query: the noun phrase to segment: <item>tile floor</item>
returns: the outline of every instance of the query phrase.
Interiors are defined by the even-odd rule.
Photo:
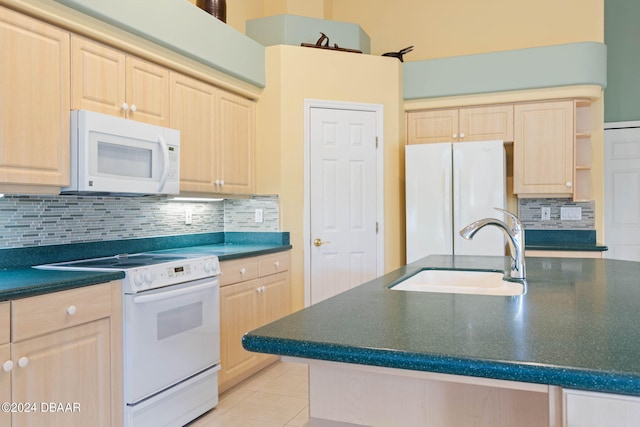
[[[190,423],[187,427],[302,427],[308,422],[308,369],[307,364],[278,361],[236,386],[226,391],[220,395],[217,407]]]

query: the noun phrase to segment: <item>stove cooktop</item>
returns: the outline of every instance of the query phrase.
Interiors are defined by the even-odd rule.
[[[110,257],[98,258],[34,266],[35,268],[53,270],[84,271],[121,271],[126,274],[122,281],[124,294],[135,293],[158,288],[212,277],[220,274],[219,262],[217,256],[201,256],[175,255],[148,253],[141,253],[137,254],[122,254]]]
[[[133,255],[123,254],[112,257],[83,260],[61,263],[52,264],[59,267],[93,268],[122,270],[132,268],[140,267],[188,259],[184,256],[176,256],[145,254],[135,254]]]

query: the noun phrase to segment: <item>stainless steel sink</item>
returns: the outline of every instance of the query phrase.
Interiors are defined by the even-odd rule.
[[[525,287],[523,283],[505,280],[503,272],[457,270],[425,269],[391,287],[391,290],[402,291],[429,292],[485,295],[504,296],[511,296],[522,295],[525,291]]]

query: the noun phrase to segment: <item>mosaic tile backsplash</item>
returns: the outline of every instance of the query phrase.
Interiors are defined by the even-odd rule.
[[[249,199],[230,199],[214,202],[184,202],[172,201],[163,197],[49,196],[26,196],[8,195],[0,199],[0,248],[23,247],[126,239],[227,231],[279,231],[279,202],[277,196],[255,196]],[[255,223],[255,209],[263,209],[263,223]],[[189,225],[185,224],[185,214],[188,209],[191,213],[193,222]]]
[[[542,198],[540,199],[519,199],[519,217],[522,222],[525,229],[534,230],[595,230],[595,207],[594,202],[574,202],[570,199],[556,199]],[[581,207],[582,220],[561,220],[561,207]],[[550,219],[542,221],[541,216],[541,211],[542,207],[550,207]]]

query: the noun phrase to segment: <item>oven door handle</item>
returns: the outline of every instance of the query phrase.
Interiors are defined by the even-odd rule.
[[[175,290],[171,290],[153,294],[151,295],[144,295],[134,296],[133,301],[136,304],[141,304],[153,302],[198,292],[211,288],[212,289],[218,286],[217,281],[211,281],[211,282],[190,286]]]

